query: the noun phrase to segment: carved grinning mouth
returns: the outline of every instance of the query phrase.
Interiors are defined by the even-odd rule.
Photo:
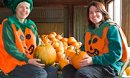
[[[91,56],[99,55],[99,50],[98,49],[94,49],[93,53],[92,51],[90,52],[91,51],[87,51],[87,53],[90,57]]]

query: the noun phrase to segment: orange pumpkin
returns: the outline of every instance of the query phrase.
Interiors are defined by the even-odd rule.
[[[127,67],[125,71],[126,71],[127,76],[130,76],[130,67]]]
[[[42,63],[46,65],[46,66],[50,66],[51,65],[55,62],[56,58],[56,52],[52,45],[48,44],[44,44],[42,43],[39,47],[38,45],[34,51],[34,57],[37,58],[41,59],[41,62],[39,63]]]
[[[78,42],[80,48],[82,46],[82,42]]]
[[[53,38],[49,39],[53,42],[58,41],[55,37]]]
[[[63,44],[64,49],[65,51],[68,47],[68,43],[66,42],[62,42]]]
[[[59,45],[60,46],[55,48],[57,53],[59,51],[64,51],[64,44],[60,41],[58,41]]]
[[[52,32],[49,34],[53,34],[55,37],[57,35],[56,32]]]
[[[48,37],[46,36],[48,35],[43,34],[39,37],[44,38]]]
[[[80,46],[78,42],[72,42],[72,44],[75,48],[79,49],[77,48],[80,48]]]
[[[52,45],[54,48],[58,48],[60,45],[58,41],[54,41],[53,40]]]
[[[62,38],[61,41],[64,42],[68,42],[68,38]]]
[[[60,60],[64,58],[65,58],[65,53],[64,55],[63,51],[59,51],[61,52],[56,53],[56,61],[54,62],[59,63]]]
[[[67,58],[69,58],[74,57],[72,56],[76,54],[75,50],[69,49],[68,48],[65,52]]]
[[[77,42],[77,40],[73,37],[69,37],[68,40],[68,44],[72,44],[73,42]]]
[[[63,38],[62,35],[57,34],[56,37],[56,39],[61,40]]]
[[[67,65],[69,64],[69,60],[65,59],[61,59],[59,62],[60,69],[62,69]]]
[[[70,45],[66,48],[68,49],[75,50],[75,47],[72,45]]]
[[[51,44],[51,42],[46,36],[45,38],[41,38],[43,42],[43,43],[47,44]]]
[[[76,50],[76,54],[72,56],[74,57],[71,58],[72,65],[77,69],[79,69],[80,68],[79,63],[86,55],[87,57],[87,53],[83,51],[82,51],[77,52]]]
[[[55,38],[55,34],[52,34],[52,33],[48,35],[48,37],[51,41],[52,38]]]

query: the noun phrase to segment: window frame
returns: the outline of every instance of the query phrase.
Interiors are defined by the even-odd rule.
[[[119,14],[120,17],[119,20],[116,19],[117,16],[116,16],[117,14],[116,14],[115,9],[116,8],[115,5],[116,4],[114,0],[108,0],[106,1],[106,9],[107,9],[107,12],[109,10],[109,5],[113,1],[113,17],[112,18],[114,21],[117,22],[117,24],[121,26],[122,25],[122,0],[120,0],[120,15]],[[118,12],[117,12],[118,13]],[[119,21],[119,22],[118,22]]]

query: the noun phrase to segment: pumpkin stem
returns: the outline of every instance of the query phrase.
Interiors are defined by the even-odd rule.
[[[42,40],[41,42],[41,46],[44,46],[45,44]]]
[[[61,33],[61,37],[62,36],[65,34]]]
[[[76,55],[80,54],[78,53],[78,49],[76,47],[75,52],[76,50]]]
[[[47,36],[44,37],[47,38],[48,38],[48,34]]]

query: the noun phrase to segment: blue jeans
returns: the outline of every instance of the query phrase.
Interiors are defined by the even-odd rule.
[[[69,65],[65,66],[62,71],[63,73],[63,78],[108,78],[106,77],[112,78],[116,76],[117,76],[117,72],[109,66],[94,65],[87,66],[79,69],[80,70],[75,69],[70,63]]]
[[[57,77],[58,68],[52,67],[54,66],[51,66],[43,68],[45,69],[48,75],[47,78],[57,78],[58,76]]]
[[[21,78],[57,78],[57,69],[51,66],[47,67],[43,69],[30,64],[27,64],[23,66],[18,66],[10,73],[9,74],[9,75]]]

